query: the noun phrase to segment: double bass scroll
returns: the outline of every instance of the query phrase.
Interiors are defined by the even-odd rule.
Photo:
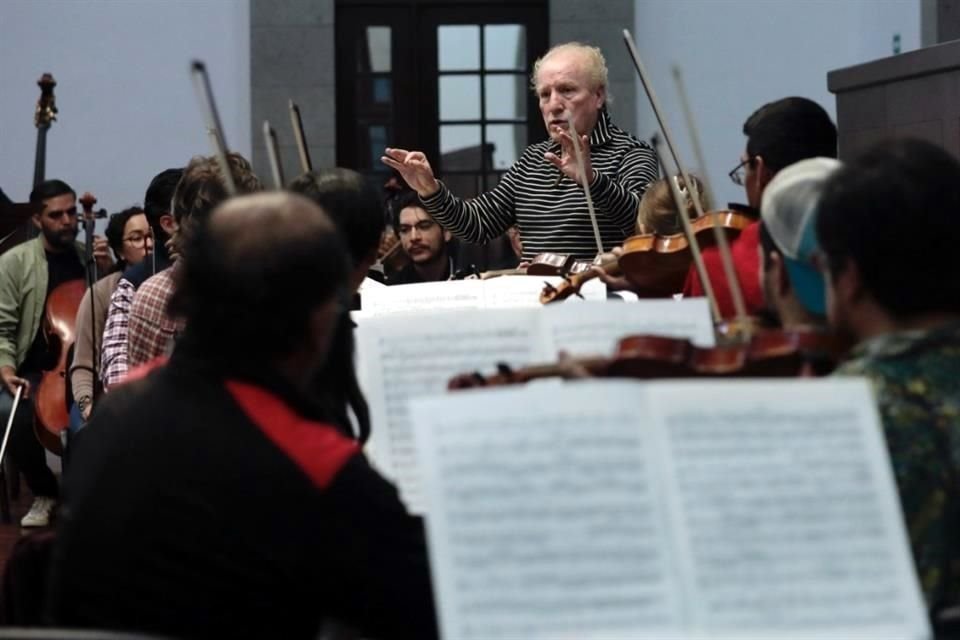
[[[44,73],[37,83],[41,90],[41,94],[36,106],[34,120],[37,131],[37,136],[33,182],[34,186],[44,181],[45,177],[46,135],[56,117],[58,110],[55,103],[54,88],[57,84],[53,77],[50,73]]]

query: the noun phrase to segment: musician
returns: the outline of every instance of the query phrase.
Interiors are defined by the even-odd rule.
[[[17,386],[23,386],[26,400],[19,405],[9,439],[9,453],[17,469],[23,474],[34,499],[29,511],[21,520],[21,527],[47,526],[56,505],[58,490],[56,478],[46,464],[44,451],[33,431],[34,414],[31,393],[36,387],[43,370],[52,366],[43,325],[49,295],[60,285],[71,280],[82,280],[85,276],[84,246],[76,242],[78,230],[76,195],[73,189],[61,180],[54,179],[38,183],[30,194],[30,202],[43,204],[42,210],[33,216],[33,223],[40,232],[38,236],[17,246],[0,256],[0,375],[4,384],[0,396],[0,417],[6,425]],[[99,268],[107,271],[113,262],[99,248],[94,257]]]
[[[761,253],[761,274],[764,297],[769,308],[783,328],[822,327],[826,324],[825,282],[814,261],[819,248],[816,236],[815,225],[819,198],[828,179],[842,165],[832,158],[811,158],[793,164],[777,173],[764,190],[761,207],[762,218],[759,230]]]
[[[640,234],[674,235],[684,233],[684,228],[670,186],[666,178],[662,178],[649,185],[640,202],[635,233]],[[692,220],[696,218],[696,212],[690,192],[687,188],[682,177],[676,175],[674,179],[680,193],[684,198],[688,216]],[[704,191],[702,182],[697,176],[689,175],[694,185],[694,191],[704,210],[709,210],[711,205]]]
[[[835,158],[837,154],[837,131],[825,110],[813,101],[799,97],[788,97],[762,106],[749,117],[742,128],[747,138],[746,149],[737,166],[729,174],[734,183],[744,187],[749,205],[755,208],[760,207],[763,191],[779,170],[803,159],[817,157]],[[759,221],[745,228],[731,246],[732,257],[748,313],[760,313],[765,305],[760,283]],[[720,308],[721,316],[730,317],[736,312],[717,247],[708,247],[703,252],[704,263]],[[703,296],[704,291],[695,267],[691,266],[683,292],[685,296]]]
[[[150,258],[126,269],[110,297],[109,308],[103,334],[101,357],[100,380],[104,390],[123,379],[128,369],[128,355],[127,340],[129,321],[129,312],[136,290],[145,280],[171,265],[168,249],[169,242],[176,229],[176,223],[171,212],[171,202],[177,185],[183,174],[183,169],[170,168],[154,176],[147,189],[144,200],[144,208],[154,239],[154,250]]]
[[[356,291],[377,259],[377,252],[386,224],[379,194],[359,173],[349,169],[333,168],[304,173],[290,183],[289,190],[307,197],[312,200],[328,213],[347,244],[353,268],[350,279],[350,288],[352,292]]]
[[[95,377],[94,354],[98,354],[109,307],[110,296],[128,267],[140,264],[153,251],[153,234],[144,211],[138,207],[131,207],[110,217],[106,232],[107,241],[117,260],[114,270],[108,275],[102,278],[84,294],[79,307],[75,324],[75,348],[70,373],[71,391],[77,411],[71,413],[71,430],[77,430],[90,416],[94,395],[94,386],[99,383]]]
[[[858,341],[851,358],[837,370],[840,375],[864,375],[873,382],[918,573],[928,606],[935,610],[960,599],[960,505],[958,480],[960,428],[960,281],[957,277],[956,253],[960,243],[960,227],[956,222],[956,211],[960,210],[960,163],[946,151],[925,141],[902,139],[878,144],[835,173],[824,189],[816,225],[827,284],[827,316],[832,327],[853,336]]]
[[[658,177],[656,158],[651,148],[614,125],[607,111],[607,67],[602,53],[597,48],[574,42],[552,47],[535,65],[532,79],[549,140],[529,146],[494,189],[468,201],[457,197],[436,179],[428,159],[422,152],[388,148],[382,162],[399,171],[405,181],[418,193],[431,216],[455,236],[470,242],[488,242],[516,224],[521,234],[525,261],[543,252],[570,254],[580,259],[592,259],[598,251],[578,170],[573,142],[566,120],[571,117],[585,149],[585,172],[596,210],[603,246],[608,251],[633,233],[639,201],[647,184]]]
[[[402,249],[409,259],[408,264],[398,272],[388,275],[387,283],[391,285],[450,280],[454,271],[454,267],[448,244],[452,237],[450,232],[437,223],[427,211],[416,192],[411,190],[400,194],[397,198],[395,208],[398,212],[396,231],[400,241]]]
[[[437,634],[422,521],[407,514],[395,488],[370,467],[356,443],[317,419],[308,391],[313,373],[322,365],[338,318],[344,311],[350,268],[345,248],[331,221],[315,204],[296,194],[271,193],[235,198],[223,205],[187,241],[171,307],[186,318],[186,330],[167,365],[140,381],[128,382],[106,396],[83,433],[66,474],[67,502],[53,562],[50,610],[57,625],[146,631],[176,637],[251,637],[314,638],[324,618],[335,618],[357,628],[363,637],[435,638]]]
[[[380,195],[359,173],[342,167],[309,172],[301,175],[290,184],[289,190],[307,197],[322,208],[330,217],[347,246],[352,267],[348,293],[356,299],[357,291],[376,259],[385,224]],[[312,385],[317,398],[324,408],[324,420],[335,425],[346,435],[365,444],[371,432],[368,405],[357,380],[354,351],[354,324],[347,313],[340,316],[331,349],[325,362],[315,375]],[[351,308],[360,308],[359,301]]]
[[[128,356],[128,368],[132,369],[168,352],[174,337],[183,327],[168,313],[167,305],[173,290],[175,264],[146,280],[137,290],[130,307],[127,340]],[[219,164],[215,156],[194,158],[187,166],[174,194],[172,208],[178,235],[191,232],[196,227],[203,224],[214,208],[228,197]],[[227,157],[238,194],[252,193],[263,189],[249,162],[238,153],[230,153]]]

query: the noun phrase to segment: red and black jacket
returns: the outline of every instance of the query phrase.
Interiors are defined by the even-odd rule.
[[[65,499],[54,557],[48,612],[56,625],[143,630],[179,637],[314,637],[323,620],[333,619],[356,628],[367,637],[436,638],[437,632],[422,521],[408,514],[394,487],[371,468],[356,443],[331,426],[313,419],[316,413],[298,394],[276,381],[223,375],[217,368],[200,363],[178,347],[169,364],[140,381],[127,384],[105,396],[87,427],[75,439],[65,480]]]

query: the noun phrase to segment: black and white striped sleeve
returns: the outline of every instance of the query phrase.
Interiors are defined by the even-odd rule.
[[[658,178],[657,162],[654,151],[647,146],[637,146],[624,154],[621,164],[615,177],[604,171],[595,169],[590,189],[598,214],[605,215],[628,236],[634,233],[640,199],[649,184]]]
[[[516,223],[515,210],[515,187],[519,161],[505,173],[495,188],[476,197],[468,200],[457,197],[441,182],[439,191],[431,196],[421,199],[427,210],[436,221],[458,238],[475,243],[484,243],[501,235],[512,225]]]

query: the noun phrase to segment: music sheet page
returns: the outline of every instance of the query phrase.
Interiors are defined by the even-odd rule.
[[[654,423],[661,425],[665,487],[670,496],[671,530],[676,533],[686,585],[685,601],[691,606],[691,630],[717,638],[926,638],[929,630],[911,558],[891,469],[872,395],[865,380],[821,380],[652,383],[649,391]]]
[[[541,306],[540,295],[546,283],[556,286],[563,282],[563,278],[558,276],[505,276],[482,281],[484,286],[484,307],[491,308]],[[584,283],[580,292],[583,300],[598,301],[606,301],[606,285],[597,278]],[[549,305],[554,306],[580,302],[581,298],[573,296],[562,302]]]
[[[421,312],[427,310],[470,308],[482,308],[484,292],[483,282],[479,280],[462,280],[460,281],[443,281],[369,288],[364,291],[362,297],[362,316],[366,317],[403,312]]]
[[[486,280],[470,279],[375,287],[371,286],[365,287],[362,298],[363,317],[403,312],[417,312],[447,309],[470,308],[480,309],[530,307],[541,307],[539,296],[546,282],[557,286],[563,279],[559,277],[505,276]],[[606,300],[606,287],[600,280],[591,280],[583,286],[581,293],[585,300]],[[570,298],[570,302],[580,299]]]
[[[434,582],[443,638],[486,640],[490,638],[560,639],[565,638],[635,638],[638,629],[660,638],[674,636],[681,621],[675,568],[671,566],[670,541],[662,525],[665,520],[657,486],[656,460],[635,417],[642,405],[637,382],[590,382],[465,391],[413,401],[412,413],[430,507],[427,522]]]
[[[552,341],[551,348],[554,354],[560,348],[573,354],[592,355],[613,355],[618,340],[628,335],[643,334],[660,335],[688,339],[701,346],[714,346],[713,324],[706,298],[691,298],[683,301],[643,299],[631,304],[591,302],[577,305],[557,304],[548,305],[544,308],[543,322]]]
[[[538,308],[502,310],[469,310],[434,312],[412,315],[397,315],[360,319],[357,329],[358,376],[371,410],[372,434],[367,453],[376,467],[399,486],[403,499],[411,511],[419,512],[421,508],[419,474],[407,404],[412,398],[445,392],[449,379],[457,374],[473,371],[491,372],[499,361],[518,368],[544,358],[543,338],[537,330]]]

